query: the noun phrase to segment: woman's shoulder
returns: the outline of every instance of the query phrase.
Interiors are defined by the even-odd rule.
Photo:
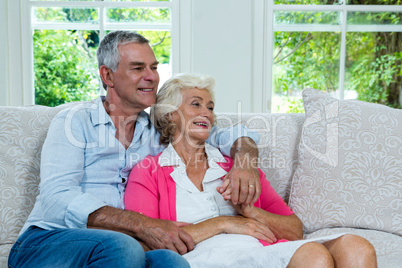
[[[158,165],[159,157],[161,154],[160,152],[159,154],[154,156],[150,155],[147,156],[136,164],[134,167],[134,168],[139,169],[148,169],[151,167],[159,166]]]

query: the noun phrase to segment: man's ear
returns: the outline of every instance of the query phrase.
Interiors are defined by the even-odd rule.
[[[109,68],[104,65],[102,65],[99,70],[100,76],[104,84],[105,84],[109,87],[113,87],[114,85],[114,81],[113,72]]]

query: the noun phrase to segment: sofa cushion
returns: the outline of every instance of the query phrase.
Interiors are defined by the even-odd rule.
[[[0,209],[1,213],[0,224],[0,246],[2,250],[14,243],[34,204],[38,191],[40,160],[41,148],[51,121],[55,114],[70,105],[68,104],[53,108],[40,106],[18,107],[0,107]]]
[[[296,170],[292,183],[289,205],[300,218],[304,225],[305,232],[310,233],[323,228],[342,227],[353,227],[374,229],[402,235],[402,127],[402,110],[392,109],[382,105],[362,102],[354,100],[337,100],[325,93],[312,89],[307,89],[302,92],[306,115],[299,147],[299,164]]]
[[[221,113],[217,115],[217,124],[221,127],[235,126],[241,124],[252,130],[257,131],[260,135],[260,140],[258,145],[259,151],[259,166],[265,174],[271,185],[282,198],[287,202],[289,198],[290,187],[292,178],[298,163],[298,154],[296,149],[299,142],[302,126],[305,118],[304,114],[269,114],[245,113],[241,114],[231,113]]]

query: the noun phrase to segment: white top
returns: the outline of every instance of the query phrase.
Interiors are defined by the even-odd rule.
[[[188,177],[186,172],[186,168],[184,163],[171,144],[168,146],[159,157],[159,166],[174,166],[174,170],[170,175],[176,183],[176,209],[177,221],[192,223],[197,223],[215,217],[222,215],[237,215],[237,213],[229,201],[225,201],[219,192],[216,191],[216,187],[221,186],[223,182],[222,178],[228,173],[216,163],[219,162],[226,162],[223,156],[218,149],[205,143],[205,149],[207,156],[209,167],[205,174],[202,184],[203,188],[202,192],[196,187]]]

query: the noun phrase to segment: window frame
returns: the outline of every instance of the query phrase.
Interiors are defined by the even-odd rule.
[[[20,87],[22,92],[15,92],[10,94],[10,105],[35,105],[35,99],[34,75],[33,54],[33,34],[35,30],[41,30],[45,29],[54,30],[65,30],[69,29],[88,30],[94,30],[99,31],[100,36],[100,40],[105,36],[105,32],[111,30],[123,29],[150,30],[169,30],[171,33],[171,42],[172,48],[171,55],[175,55],[175,58],[171,57],[172,73],[180,71],[180,54],[176,52],[180,51],[180,44],[176,41],[178,36],[179,26],[179,15],[180,0],[171,0],[168,2],[117,2],[83,1],[72,2],[70,1],[40,1],[20,0],[20,22],[19,26],[21,45],[21,54],[20,58],[22,69],[19,71],[14,68],[9,77],[18,77],[11,74],[21,72],[19,76],[22,77]],[[163,8],[170,8],[171,12],[171,20],[170,25],[162,24],[126,23],[122,26],[121,23],[110,23],[106,22],[104,14],[106,8],[142,8],[148,8],[154,7]],[[60,23],[52,24],[32,21],[34,7],[55,7],[78,8],[94,8],[99,10],[99,24],[83,23]],[[12,23],[9,18],[9,25],[15,25],[13,28],[17,29],[17,22],[18,18],[11,19]],[[11,9],[15,9],[18,1],[8,0],[9,4],[14,5]],[[103,88],[100,84],[100,95],[105,93]],[[12,64],[11,59],[8,64]],[[18,54],[15,51],[14,55]]]
[[[264,66],[266,66],[267,75],[263,75],[263,88],[266,89],[263,93],[263,102],[268,105],[262,105],[262,112],[271,112],[272,108],[273,94],[272,90],[274,86],[273,67],[274,35],[276,31],[297,32],[321,31],[328,32],[341,32],[341,42],[339,66],[339,99],[344,99],[346,53],[346,32],[402,32],[402,25],[347,25],[347,17],[348,13],[357,11],[364,12],[402,12],[402,6],[392,5],[348,5],[344,0],[342,4],[336,5],[284,5],[276,4],[272,1],[268,1],[265,7],[265,18],[272,18],[266,19],[264,24],[265,28],[264,33],[264,51],[265,59]],[[274,13],[277,11],[307,11],[313,11],[320,12],[327,11],[340,12],[341,18],[340,25],[333,25],[329,27],[328,25],[292,25],[280,26],[274,25]]]

